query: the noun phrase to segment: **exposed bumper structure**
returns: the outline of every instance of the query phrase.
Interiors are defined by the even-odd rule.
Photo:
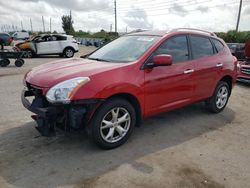
[[[31,116],[37,123],[36,129],[44,136],[54,136],[56,133],[56,128],[60,128],[65,131],[69,131],[72,129],[79,129],[83,127],[86,122],[88,122],[92,114],[101,102],[101,100],[92,100],[78,101],[71,104],[63,105],[52,105],[46,100],[44,96],[38,94],[33,90],[23,90],[21,97],[22,103],[24,107],[35,114]],[[27,99],[33,97],[32,101]]]

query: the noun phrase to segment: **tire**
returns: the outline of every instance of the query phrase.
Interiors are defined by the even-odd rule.
[[[231,94],[230,88],[227,82],[221,81],[220,81],[217,86],[214,92],[213,96],[206,101],[206,106],[209,111],[213,113],[218,113],[222,111],[223,111],[226,106],[228,102],[229,96],[230,98],[230,92]]]
[[[64,57],[68,58],[72,58],[73,57],[75,52],[73,51],[75,50],[69,47],[68,47],[66,48],[65,49],[63,53]]]
[[[21,67],[24,63],[24,60],[20,59],[17,59],[15,62],[15,66],[17,67]]]
[[[85,128],[87,128],[87,132],[91,140],[98,146],[103,149],[110,149],[115,148],[123,144],[127,141],[131,134],[135,125],[136,121],[136,115],[134,107],[127,101],[123,99],[118,98],[114,98],[105,102],[97,111],[92,119],[90,124]],[[119,118],[120,120],[121,123],[119,123]]]
[[[10,60],[8,59],[2,59],[0,65],[2,66],[0,67],[5,67],[9,65],[10,64]]]

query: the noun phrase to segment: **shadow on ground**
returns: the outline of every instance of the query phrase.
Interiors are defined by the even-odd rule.
[[[65,136],[61,135],[54,138],[46,138],[38,136],[39,135],[33,127],[35,123],[31,122],[23,125],[17,128],[10,129],[0,135],[1,144],[0,161],[0,173],[5,182],[11,185],[28,188],[31,187],[53,187],[73,184],[79,180],[96,176],[121,164],[132,162],[142,156],[177,145],[211,131],[222,127],[231,122],[234,118],[235,113],[230,108],[226,108],[221,114],[211,114],[204,111],[203,104],[199,103],[175,111],[166,113],[144,120],[141,127],[135,129],[133,135],[126,144],[116,149],[106,151],[98,148],[89,142],[83,133],[75,133]]]

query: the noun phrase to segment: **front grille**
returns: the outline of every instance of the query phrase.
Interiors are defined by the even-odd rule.
[[[36,87],[35,87],[31,84],[27,82],[26,83],[27,87],[30,92],[31,90],[34,95],[34,98],[32,102],[32,104],[33,104],[37,107],[48,107],[49,105],[48,100],[47,102],[45,95],[44,97],[42,89],[40,89]]]
[[[250,75],[250,67],[242,67],[241,70],[242,73],[245,74]]]
[[[35,96],[42,97],[42,92],[43,94],[42,89],[37,88],[31,85],[30,83],[26,82],[26,83],[28,90],[32,91],[33,92]]]

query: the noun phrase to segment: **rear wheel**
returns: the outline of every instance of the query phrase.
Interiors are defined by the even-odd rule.
[[[63,54],[66,58],[70,58],[74,56],[74,50],[71,48],[66,48],[63,53]]]
[[[132,105],[127,101],[123,99],[117,98],[116,99],[112,99],[104,103],[98,110],[95,114],[91,123],[87,126],[87,131],[91,139],[100,147],[104,149],[111,149],[119,146],[126,142],[131,134],[136,122],[136,114],[134,109]]]
[[[214,93],[212,97],[206,101],[207,109],[212,112],[214,113],[218,113],[222,111],[226,106],[230,95],[230,91],[228,83],[223,81],[220,81],[216,88]]]

